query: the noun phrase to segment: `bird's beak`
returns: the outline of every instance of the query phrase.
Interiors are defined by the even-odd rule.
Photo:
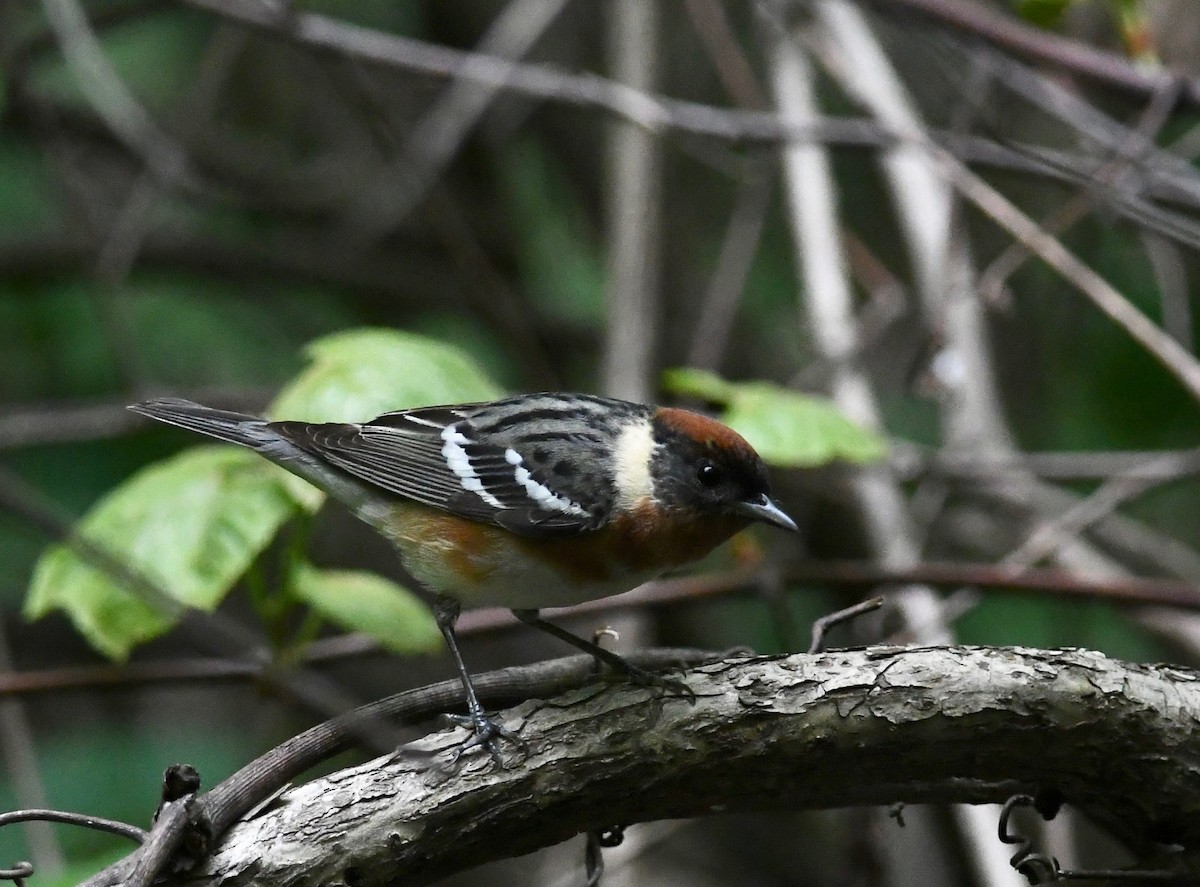
[[[794,532],[799,531],[796,523],[765,494],[754,499],[738,502],[733,509],[739,514],[752,520],[764,522]]]

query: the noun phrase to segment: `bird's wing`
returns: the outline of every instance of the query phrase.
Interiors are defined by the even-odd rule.
[[[272,428],[298,446],[361,481],[382,490],[474,520],[491,523],[528,537],[564,536],[598,527],[597,515],[550,488],[514,448],[473,440],[469,406],[432,407],[389,413],[363,424],[279,422],[270,424]]]

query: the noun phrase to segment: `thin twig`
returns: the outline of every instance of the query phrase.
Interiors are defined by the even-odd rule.
[[[36,746],[25,705],[20,699],[10,697],[0,699],[0,753],[17,801],[21,806],[42,807],[48,803]],[[65,859],[61,845],[53,829],[43,820],[27,819],[23,830],[31,855],[41,875],[59,875],[65,867]],[[0,615],[0,675],[12,672],[13,668],[9,647],[6,620]]]
[[[926,561],[907,568],[892,568],[866,561],[825,561],[800,565],[789,570],[787,576],[790,581],[858,587],[916,582],[945,587],[974,586],[993,589],[1040,593],[1071,598],[1100,599],[1124,606],[1169,606],[1192,611],[1200,610],[1200,584],[1169,579],[1123,576],[1083,576],[1063,570],[1009,567],[993,564],[937,562]]]
[[[1200,363],[1177,342],[1157,326],[1110,284],[1012,203],[1008,198],[973,173],[947,152],[931,143],[926,144],[942,166],[944,174],[961,194],[1053,268],[1139,343],[1173,375],[1195,399],[1200,400]]]
[[[890,460],[894,470],[904,480],[911,481],[925,474],[933,474],[947,478],[986,481],[1030,474],[1047,479],[1065,481],[1122,476],[1134,476],[1145,479],[1178,480],[1200,473],[1200,449],[1145,451],[1100,451],[1014,452],[1002,455],[928,451],[904,442],[893,442]]]
[[[1194,315],[1189,292],[1189,274],[1182,250],[1177,243],[1151,230],[1141,230],[1139,235],[1159,293],[1163,329],[1189,351],[1195,352],[1195,338],[1193,332]]]
[[[21,822],[38,821],[60,823],[79,826],[127,838],[137,843],[142,843],[147,835],[146,831],[136,826],[123,822],[85,815],[50,809],[25,809],[0,814],[0,827]]]
[[[740,45],[726,14],[726,10],[718,0],[685,0],[684,8],[710,59],[726,92],[739,107],[764,110],[770,105],[768,99],[745,52]]]
[[[907,569],[889,568],[870,561],[810,561],[791,567],[782,577],[792,584],[856,588],[917,583],[943,587],[975,586],[1001,592],[1038,593],[1077,599],[1101,599],[1120,606],[1157,606],[1200,612],[1200,584],[1163,578],[1118,576],[1088,576],[1057,569],[1020,569],[985,563],[923,561]],[[0,675],[0,696],[177,682],[257,680],[263,673],[261,666],[246,661],[217,658],[191,658],[165,661],[135,662],[122,666],[72,666]],[[763,579],[758,571],[739,570],[694,577],[653,582],[627,593],[560,610],[544,612],[575,618],[638,607],[657,607],[736,594],[755,594]],[[368,655],[387,654],[371,636],[355,633],[316,640],[307,647],[301,661],[310,666]],[[459,633],[466,636],[510,629],[518,625],[509,611],[498,609],[468,610],[460,619]]]
[[[42,0],[43,8],[70,70],[79,87],[96,112],[125,144],[143,159],[148,169],[166,185],[192,178],[186,154],[174,140],[161,130],[134,96],[105,55],[98,38],[90,26],[82,6],[75,0]]]
[[[410,130],[410,134],[401,151],[402,161],[388,166],[385,172],[365,184],[348,212],[355,239],[355,250],[364,253],[396,227],[439,179],[492,102],[508,85],[508,74],[518,59],[528,52],[557,17],[567,0],[511,0],[485,33],[476,51],[464,53],[464,62],[433,106]],[[486,68],[487,76],[475,77],[475,67]]]
[[[1173,82],[1160,93],[1156,93],[1142,113],[1139,121],[1116,151],[1116,156],[1097,171],[1088,188],[1061,205],[1039,223],[1048,234],[1056,236],[1063,234],[1095,208],[1102,196],[1103,191],[1113,187],[1120,177],[1138,160],[1139,148],[1148,141],[1152,141],[1167,121],[1178,101],[1179,91],[1177,83]],[[979,286],[985,297],[996,302],[1008,279],[1031,257],[1031,252],[1024,243],[1018,241],[1009,245],[984,271],[980,278]]]
[[[689,366],[713,370],[718,369],[733,327],[736,311],[757,251],[776,186],[773,176],[755,175],[741,185],[727,226],[714,269],[697,311],[697,317],[687,360]]]
[[[114,401],[90,403],[49,403],[10,407],[0,412],[0,451],[66,443],[77,443],[113,439],[148,427],[146,420],[127,409],[128,397]],[[186,394],[188,398],[201,402],[216,401],[230,408],[258,411],[268,403],[271,395],[267,390],[220,388],[198,388]]]
[[[807,652],[814,654],[822,651],[826,633],[832,628],[880,608],[885,602],[884,597],[874,597],[830,614],[820,617],[813,622],[811,636],[811,641]]]
[[[916,13],[974,36],[982,37],[1010,52],[1149,98],[1170,81],[1179,79],[1183,88],[1183,95],[1191,104],[1200,104],[1200,79],[1161,69],[1157,70],[1134,64],[1126,58],[995,12],[979,2],[956,0],[865,0],[871,5],[888,12]]]
[[[1043,522],[1032,530],[1023,542],[1002,560],[1002,564],[1022,567],[1032,565],[1049,556],[1066,541],[1079,535],[1089,527],[1114,512],[1123,504],[1162,484],[1177,479],[1169,475],[1156,477],[1155,465],[1146,465],[1146,473],[1131,473],[1110,478],[1094,491],[1079,501],[1071,508],[1052,519]],[[1170,467],[1175,460],[1168,456],[1163,459],[1165,467]]]

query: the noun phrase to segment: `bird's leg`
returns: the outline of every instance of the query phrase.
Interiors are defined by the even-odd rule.
[[[439,595],[434,608],[436,622],[451,653],[466,695],[468,715],[464,716],[447,715],[450,719],[462,726],[472,728],[475,735],[456,748],[451,763],[455,763],[466,751],[479,746],[485,747],[496,762],[500,762],[496,739],[503,738],[520,741],[518,737],[488,716],[478,698],[457,643],[454,627],[461,609],[459,602],[451,597]]]
[[[543,631],[592,656],[618,673],[623,675],[633,682],[638,684],[660,688],[668,693],[695,700],[695,693],[681,681],[650,672],[632,664],[619,655],[597,644],[580,637],[540,617],[538,609],[513,609],[513,614],[523,623]]]

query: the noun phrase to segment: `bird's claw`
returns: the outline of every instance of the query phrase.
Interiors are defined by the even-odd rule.
[[[619,671],[621,675],[636,685],[654,689],[661,695],[684,699],[693,704],[696,700],[696,694],[683,680],[665,676],[655,672],[648,671],[637,666],[626,663]]]
[[[474,731],[473,735],[452,749],[449,762],[450,767],[456,767],[459,761],[465,753],[475,748],[484,747],[498,766],[504,767],[497,740],[503,739],[516,743],[527,755],[528,749],[527,744],[513,731],[509,730],[493,718],[482,712],[463,715],[445,713],[440,717],[457,726]]]

